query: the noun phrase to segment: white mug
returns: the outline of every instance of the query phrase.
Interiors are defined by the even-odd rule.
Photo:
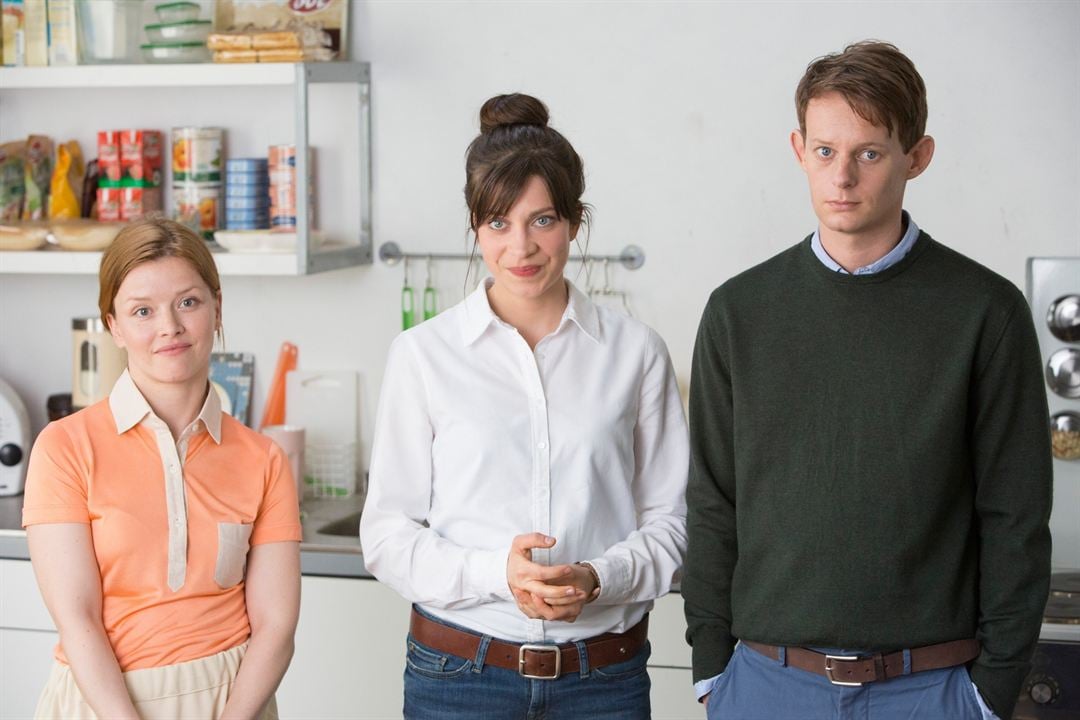
[[[261,432],[271,438],[285,453],[288,459],[296,485],[298,501],[303,501],[304,489],[303,475],[304,463],[305,431],[303,427],[287,425],[276,425],[263,428]]]

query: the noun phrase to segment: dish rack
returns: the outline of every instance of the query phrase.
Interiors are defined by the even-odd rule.
[[[333,498],[353,496],[357,490],[356,455],[356,443],[338,443],[336,444],[308,444],[305,448],[304,477],[304,496],[314,498]]]

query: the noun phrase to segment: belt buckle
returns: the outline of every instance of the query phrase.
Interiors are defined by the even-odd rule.
[[[861,659],[859,656],[847,656],[833,655],[825,654],[825,673],[827,678],[833,685],[849,687],[860,687],[864,684],[861,682],[847,682],[835,680],[833,676],[834,667],[832,661],[836,660],[841,661],[857,661]]]
[[[527,679],[551,680],[559,678],[561,674],[561,650],[557,645],[539,644],[523,644],[519,646],[518,659],[518,669],[519,675]],[[525,651],[544,652],[552,652],[555,656],[555,663],[554,674],[549,676],[529,674],[525,672]]]

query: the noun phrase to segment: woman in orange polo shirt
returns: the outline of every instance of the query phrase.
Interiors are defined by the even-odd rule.
[[[213,259],[200,237],[177,223],[153,218],[124,228],[101,259],[99,309],[117,344],[128,351],[128,367],[107,399],[46,427],[36,441],[31,456],[23,514],[33,565],[42,594],[60,634],[54,669],[38,703],[37,718],[277,718],[273,694],[291,659],[299,605],[299,542],[301,535],[295,486],[284,453],[268,439],[223,413],[208,381],[213,338],[221,329],[221,290]]]

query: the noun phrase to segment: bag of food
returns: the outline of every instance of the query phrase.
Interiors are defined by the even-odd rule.
[[[32,135],[27,139],[25,162],[25,199],[22,216],[23,220],[36,220],[45,219],[47,214],[47,202],[53,167],[53,142],[48,136]]]
[[[348,9],[350,4],[348,0],[217,0],[215,28],[225,32],[273,31],[290,31],[300,34],[300,47],[312,51],[321,46],[324,37],[332,53],[320,57],[345,59],[347,50]],[[222,47],[210,47],[218,50],[235,49]]]
[[[57,163],[51,181],[48,216],[52,219],[67,218],[79,218],[81,214],[80,207],[80,200],[85,169],[80,147],[77,141],[73,140],[59,146]]]
[[[25,194],[25,141],[15,141],[0,145],[0,221],[5,222],[17,221],[21,218]]]

